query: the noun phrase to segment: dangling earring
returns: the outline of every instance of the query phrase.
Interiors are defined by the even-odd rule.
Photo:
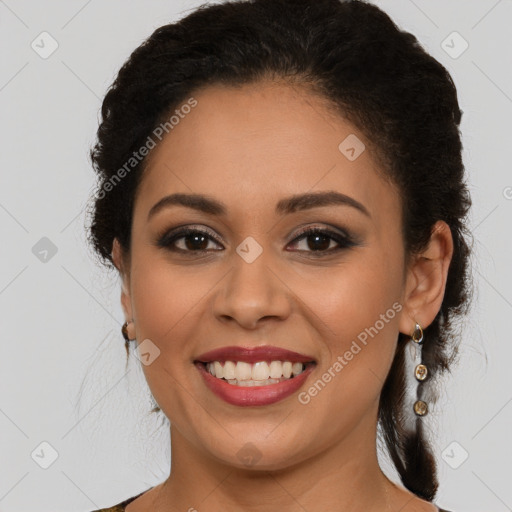
[[[122,327],[121,330],[124,338],[126,342],[129,342],[133,340],[129,338],[128,329],[128,322],[125,322]],[[132,323],[131,321],[130,323]]]
[[[415,362],[416,366],[414,371],[415,377],[420,384],[426,380],[428,376],[428,367],[423,363],[422,354],[422,347],[424,340],[423,331],[420,325],[416,321],[415,327],[411,335],[411,339],[415,348]],[[428,404],[422,400],[416,400],[413,406],[414,411],[417,416],[425,416],[428,412]],[[418,392],[418,396],[420,396],[421,392]]]

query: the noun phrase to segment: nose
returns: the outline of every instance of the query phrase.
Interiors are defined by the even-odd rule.
[[[222,281],[216,295],[213,300],[213,312],[216,318],[223,322],[235,322],[247,329],[256,329],[261,323],[273,320],[283,320],[290,315],[291,305],[291,292],[282,278],[272,266],[264,251],[257,259],[249,263],[237,254],[233,254],[233,266]]]

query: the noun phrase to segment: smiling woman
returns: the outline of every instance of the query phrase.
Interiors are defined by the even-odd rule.
[[[435,410],[436,385],[458,353],[453,320],[468,311],[470,293],[468,244],[464,224],[471,202],[465,183],[459,127],[461,117],[456,90],[448,72],[421,48],[414,36],[401,30],[379,8],[361,1],[317,0],[252,0],[200,7],[179,22],[161,27],[130,56],[104,99],[97,143],[90,153],[99,181],[93,202],[90,240],[103,262],[120,271],[127,357],[133,341],[144,361],[143,370],[159,411],[170,421],[172,470],[164,482],[107,510],[145,511],[150,510],[256,510],[433,511],[437,488],[436,463],[425,433],[429,410]],[[381,435],[402,482],[394,483],[382,472],[377,455],[377,436]],[[148,149],[130,172],[118,173],[141,147]]]

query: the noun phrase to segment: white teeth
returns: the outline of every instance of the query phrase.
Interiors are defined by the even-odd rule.
[[[231,384],[237,384],[243,386],[264,385],[278,382],[283,379],[291,378],[292,375],[296,376],[303,372],[304,364],[300,362],[293,363],[289,361],[280,362],[275,360],[270,362],[262,361],[252,364],[242,361],[235,362],[231,361],[219,362],[221,361],[208,362],[206,365],[207,371],[212,375],[218,378],[223,378]]]
[[[288,361],[287,361],[282,364],[283,369],[283,376],[286,378],[290,378],[292,373],[292,363]]]
[[[243,380],[247,380],[251,379],[252,373],[251,364],[244,362],[237,362],[235,369],[235,377],[238,381]],[[222,369],[218,374],[216,369],[216,376],[223,377],[223,373]]]
[[[280,382],[280,379],[253,380],[239,381],[235,379],[231,380],[228,380],[229,384],[236,385],[243,387],[263,386],[271,384],[275,384]]]
[[[236,378],[235,373],[236,364],[234,362],[230,361],[226,361],[224,364],[223,370],[223,377],[228,380]]]
[[[299,362],[296,362],[292,364],[292,370],[291,370],[294,375],[298,375],[298,374],[302,373],[303,365],[303,364]]]
[[[269,375],[269,367],[267,363],[263,361],[264,362],[256,362],[256,363],[252,365],[252,380],[260,381],[268,379]]]
[[[278,378],[282,377],[282,370],[283,372],[282,363],[279,361],[272,361],[270,365],[270,377],[273,378]]]

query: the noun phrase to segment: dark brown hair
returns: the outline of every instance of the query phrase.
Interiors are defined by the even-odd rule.
[[[450,226],[454,248],[441,308],[433,322],[424,331],[423,359],[429,370],[429,380],[418,386],[418,399],[431,386],[438,375],[449,369],[457,353],[457,344],[453,335],[454,320],[467,312],[471,293],[469,265],[470,249],[464,224],[471,202],[465,181],[459,125],[462,113],[458,104],[456,88],[448,71],[425,51],[413,35],[398,28],[388,15],[375,6],[362,1],[318,0],[249,0],[202,6],[178,22],[160,27],[131,54],[104,98],[96,143],[91,151],[91,159],[99,180],[92,207],[89,240],[103,263],[114,269],[111,254],[114,237],[118,238],[125,253],[129,254],[134,197],[144,169],[145,158],[127,170],[126,163],[145,142],[155,128],[195,91],[211,84],[243,85],[264,79],[283,80],[309,88],[327,101],[332,111],[352,122],[368,139],[372,153],[387,178],[400,188],[402,200],[404,247],[408,257],[427,247],[435,221],[443,220]],[[404,368],[404,349],[410,338],[400,333],[394,360],[381,394],[379,409],[379,428],[392,460],[405,486],[420,497],[432,501],[437,491],[436,465],[425,431],[423,418],[417,418],[415,432],[406,431],[404,423],[404,394],[406,379]],[[119,171],[124,165],[125,171],[121,181]]]

